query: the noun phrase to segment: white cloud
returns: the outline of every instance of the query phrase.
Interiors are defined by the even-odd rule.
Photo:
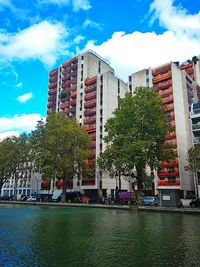
[[[7,60],[25,60],[36,59],[41,61],[51,67],[55,63],[58,56],[67,54],[66,50],[69,45],[65,42],[65,38],[67,35],[67,31],[62,23],[53,23],[46,21],[44,21],[37,24],[35,24],[15,34],[6,32],[2,32],[0,42],[0,57]]]
[[[154,19],[157,18],[159,19],[161,25],[165,27],[169,30],[170,30],[179,34],[186,34],[189,36],[199,36],[200,34],[200,11],[196,14],[192,15],[188,14],[187,10],[180,6],[177,7],[173,6],[174,0],[154,0],[152,4],[151,5],[151,11],[154,12]]]
[[[0,118],[0,133],[1,135],[12,132],[12,133],[14,132],[18,133],[29,132],[32,130],[34,130],[36,125],[38,121],[42,119],[41,115],[36,113],[35,114],[33,113],[34,114],[29,114],[15,115],[11,118],[3,117]]]
[[[17,101],[19,101],[21,103],[25,103],[33,97],[33,94],[30,92],[31,93],[27,93],[17,97]]]
[[[85,11],[90,9],[92,7],[89,1],[90,0],[72,0],[73,11],[74,10],[76,12],[80,10],[80,9],[85,10]]]
[[[75,43],[78,44],[85,39],[85,37],[81,35],[77,35],[74,40]]]
[[[20,82],[16,84],[16,87],[19,88],[23,86],[23,84],[24,83]]]
[[[17,136],[17,138],[20,134],[18,132],[14,131],[6,131],[8,132],[4,132],[0,133],[0,141],[8,137]]]
[[[96,22],[89,19],[86,19],[83,23],[83,29],[86,29],[88,27],[95,28],[101,30],[102,30],[102,29],[101,25]]]
[[[115,32],[110,39],[99,45],[95,45],[95,41],[89,41],[84,49],[91,49],[95,51],[103,57],[109,60],[110,64],[114,67],[118,76],[126,81],[128,76],[129,75],[139,70],[150,67],[155,67],[171,61],[179,61],[181,62],[191,58],[195,55],[200,55],[200,34],[194,34],[200,32],[200,25],[198,21],[198,15],[189,15],[185,10],[171,7],[172,0],[162,1],[155,0],[151,6],[151,10],[159,7],[161,8],[156,10],[158,17],[169,29],[161,34],[158,34],[154,32],[148,32],[144,33],[140,32],[133,32],[129,34],[122,32]],[[186,30],[182,29],[181,22],[185,25]],[[188,26],[185,24],[184,20],[188,22]],[[173,21],[173,25],[168,21]],[[191,36],[190,28],[193,33]],[[194,20],[194,23],[189,22]],[[168,8],[166,4],[166,3],[168,3]],[[157,10],[161,10],[158,13]]]
[[[77,12],[82,9],[83,10],[85,11],[91,8],[91,5],[89,0],[42,0],[42,1],[40,0],[39,3],[40,4],[54,4],[60,6],[72,6],[73,11],[76,12]]]

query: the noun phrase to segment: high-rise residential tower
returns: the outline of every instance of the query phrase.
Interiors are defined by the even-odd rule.
[[[165,144],[163,150],[164,151],[165,147],[172,147],[175,158],[168,162],[161,161],[155,179],[155,187],[158,193],[159,192],[162,205],[169,206],[176,205],[180,197],[186,196],[192,193],[194,189],[194,182],[192,177],[189,173],[185,171],[185,167],[187,164],[187,152],[191,145],[191,138],[189,120],[189,107],[192,103],[194,98],[194,89],[191,77],[186,73],[181,71],[176,64],[171,62],[153,69],[142,70],[142,71],[132,74],[129,78],[129,90],[133,92],[137,86],[144,86],[151,87],[161,96],[164,109],[165,122],[173,127],[173,132],[165,137]]]
[[[100,190],[104,195],[109,194],[114,194],[114,190],[120,185],[116,185],[116,181],[108,177],[103,176],[99,171],[96,164],[96,159],[105,148],[105,144],[103,139],[105,135],[104,126],[107,120],[111,117],[113,112],[118,107],[118,100],[120,97],[124,97],[127,90],[127,84],[125,83],[114,75],[114,69],[103,59],[98,55],[92,51],[88,51],[79,55],[64,63],[56,69],[49,73],[48,99],[47,110],[47,115],[53,112],[60,112],[65,114],[70,117],[75,117],[80,124],[86,126],[86,130],[93,140],[90,145],[90,155],[86,164],[87,165],[92,167],[93,171],[89,173],[87,179],[80,181],[74,179],[71,187],[74,190],[85,190],[85,193],[97,194]],[[129,183],[123,180],[121,186],[124,189],[128,189]]]

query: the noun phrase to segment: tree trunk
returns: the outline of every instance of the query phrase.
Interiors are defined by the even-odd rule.
[[[141,168],[143,167],[138,165],[136,166],[137,176],[137,192],[136,196],[137,200],[137,205],[139,206],[143,206],[144,204],[144,195],[142,189],[143,191],[143,187],[144,173],[144,168]]]

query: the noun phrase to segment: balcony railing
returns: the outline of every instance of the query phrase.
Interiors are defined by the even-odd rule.
[[[159,90],[167,88],[172,85],[172,80],[171,79],[170,80],[163,82],[160,83],[158,84],[152,86],[157,90]]]
[[[162,171],[158,172],[158,177],[179,177],[179,171],[177,170],[173,171]]]
[[[48,90],[48,94],[51,95],[57,93],[57,87],[56,89],[52,89]]]
[[[88,166],[92,166],[96,164],[96,160],[89,160],[85,162],[85,165]]]
[[[173,96],[168,96],[170,97],[166,97],[162,99],[162,104],[170,103],[173,102]]]
[[[91,110],[86,110],[84,113],[85,116],[93,114],[96,114],[96,109],[89,109]]]
[[[69,101],[69,105],[71,106],[75,106],[76,104],[76,98],[75,100]]]
[[[82,186],[94,186],[95,184],[95,180],[82,180],[82,184],[81,182]]]
[[[183,65],[179,67],[181,70],[186,69],[193,67],[193,63],[187,63],[189,64]]]
[[[160,165],[162,167],[167,167],[165,168],[170,167],[175,167],[179,166],[179,164],[178,160],[173,160],[175,161],[165,162],[160,162],[159,166]]]
[[[94,117],[84,119],[84,124],[90,124],[96,122],[96,116]]]
[[[86,100],[92,99],[96,98],[96,91],[89,94],[86,94],[84,98]]]
[[[85,131],[90,132],[95,132],[96,130],[96,126],[89,126],[91,127],[87,127],[86,126]]]
[[[65,103],[60,104],[60,108],[65,109],[63,108],[68,108],[69,106],[69,102],[65,102]]]
[[[166,106],[165,105],[164,112],[174,111],[174,104],[170,104]]]
[[[180,186],[180,180],[171,181],[165,180],[158,180],[158,186]]]
[[[70,97],[72,98],[76,98],[77,96],[77,91],[73,91],[75,92],[71,93]]]
[[[160,74],[152,79],[153,83],[157,83],[164,80],[171,78],[172,73],[171,72],[170,70],[169,72],[168,72],[164,74]]]
[[[157,68],[153,70],[152,69],[152,74],[155,75],[161,73],[168,72],[171,68],[171,64],[167,64],[167,65]]]
[[[167,96],[172,94],[173,92],[173,88],[172,87],[168,88],[170,89],[160,90],[158,94],[161,96]]]
[[[57,74],[58,73],[58,69],[54,69],[56,70],[52,70],[50,73],[50,76],[53,76]]]
[[[57,87],[57,82],[53,82],[55,83],[50,83],[48,87],[50,88],[48,89],[52,89]]]
[[[90,84],[95,83],[97,79],[96,75],[95,77],[90,78],[86,80],[85,79],[85,84],[86,86]]]
[[[193,130],[199,130],[200,128],[200,123],[196,123],[198,124],[193,124],[192,127]]]
[[[85,93],[90,93],[88,92],[96,91],[96,84],[92,84],[94,85],[87,86],[85,89]]]
[[[94,140],[96,140],[96,132],[95,134],[93,133],[94,134],[89,134],[90,137]]]
[[[85,108],[95,107],[96,105],[96,100],[92,100],[94,101],[87,101],[84,105]]]
[[[49,78],[49,82],[53,82],[57,80],[58,76],[56,75],[57,76],[53,76]]]

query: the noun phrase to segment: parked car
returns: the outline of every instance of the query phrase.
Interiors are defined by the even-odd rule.
[[[37,197],[35,196],[31,196],[28,198],[27,199],[28,202],[37,201]]]
[[[200,207],[200,198],[198,198],[193,200],[189,203],[190,207]]]
[[[144,205],[149,206],[157,206],[159,203],[159,201],[157,197],[153,196],[144,196]]]

